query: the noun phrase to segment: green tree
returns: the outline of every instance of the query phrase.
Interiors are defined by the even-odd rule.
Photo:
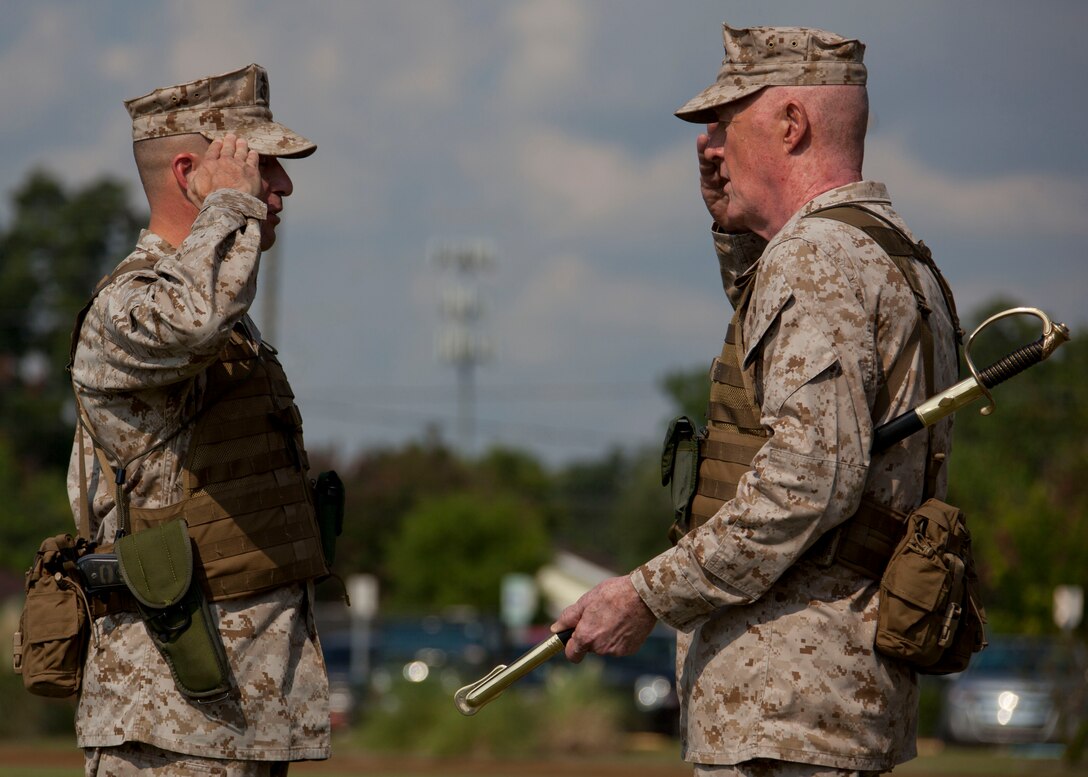
[[[131,250],[141,221],[146,221],[129,208],[124,184],[104,177],[79,189],[67,190],[47,172],[32,172],[13,197],[13,215],[10,225],[0,233],[0,424],[16,450],[20,464],[26,467],[64,468],[71,445],[72,417],[65,417],[63,409],[71,403],[71,390],[65,369],[74,317],[89,297],[96,282]]]
[[[599,460],[572,464],[556,475],[557,497],[562,507],[560,521],[554,530],[556,541],[567,549],[619,573],[625,572],[656,555],[668,547],[667,532],[672,520],[672,510],[665,490],[661,484],[661,451],[653,447],[634,451],[613,450]]]
[[[343,534],[338,538],[335,568],[339,570],[368,573],[377,576],[383,592],[389,582],[389,566],[385,551],[399,531],[404,517],[423,499],[469,488],[473,474],[450,450],[439,442],[410,443],[399,449],[376,449],[365,452],[344,468],[327,456],[316,451],[312,458],[314,471],[331,468],[338,468],[345,484],[345,516]]]
[[[699,425],[704,424],[710,393],[710,380],[707,366],[699,366],[688,369],[671,371],[661,379],[660,386],[668,398],[672,400],[675,410],[675,415],[687,415]]]
[[[75,526],[67,495],[64,473],[54,470],[36,471],[22,465],[4,436],[0,433],[0,492],[6,495],[0,502],[0,524],[3,540],[0,544],[0,567],[20,573],[29,568],[43,539],[61,533],[75,533]]]
[[[950,500],[968,513],[990,620],[994,631],[1046,632],[1054,630],[1052,611],[1053,588],[1063,583],[1088,587],[1088,492],[1084,487],[1084,474],[1088,469],[1088,344],[1074,332],[1074,338],[1046,361],[993,390],[997,408],[991,416],[980,416],[981,403],[960,411],[956,419],[950,473]],[[1040,335],[1037,319],[1017,316],[979,334],[977,349],[972,345],[972,357],[981,368]],[[978,321],[1014,304],[1002,299],[985,306],[975,317]]]
[[[542,514],[533,504],[506,494],[485,495],[461,492],[422,501],[405,517],[399,530],[387,548],[391,589],[390,605],[401,610],[437,609],[466,605],[491,614],[499,612],[501,579],[509,573],[534,573],[550,557],[550,544]]]

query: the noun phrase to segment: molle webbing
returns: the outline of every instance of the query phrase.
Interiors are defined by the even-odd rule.
[[[737,341],[737,331],[750,294],[751,283],[745,287],[738,308],[728,328],[720,357],[715,359],[710,370],[711,384],[710,400],[707,411],[708,427],[699,444],[699,465],[696,492],[691,505],[691,528],[697,528],[714,516],[724,503],[735,496],[739,480],[751,467],[752,460],[769,435],[760,422],[760,409],[755,399],[751,381],[741,366],[742,358]]]
[[[724,503],[734,498],[740,478],[749,470],[753,459],[769,435],[760,423],[761,410],[751,380],[751,373],[745,370],[736,332],[744,318],[754,279],[749,278],[727,333],[721,355],[711,367],[711,397],[707,415],[708,425],[699,447],[700,456],[696,492],[691,508],[690,529],[696,529],[714,516]],[[805,556],[823,565],[840,563],[872,579],[879,579],[903,532],[905,516],[864,498],[855,514],[837,528],[824,535]],[[907,352],[920,340],[927,380],[932,380],[933,338],[926,319],[931,312],[912,260],[918,260],[930,269],[939,284],[955,329],[960,328],[950,291],[923,244],[913,244],[904,234],[864,208],[841,206],[808,214],[840,221],[863,231],[886,252],[905,278],[915,298],[921,321],[912,336]],[[874,411],[879,414],[901,387],[910,365],[910,359],[900,358],[892,367],[876,400]],[[926,491],[929,495],[936,475],[927,465]]]
[[[128,508],[132,531],[140,531],[180,516],[188,522],[198,564],[195,574],[212,600],[229,599],[325,575],[328,571],[324,562],[307,473],[308,463],[301,435],[301,418],[291,388],[272,348],[252,344],[240,323],[206,374],[200,411],[132,460],[138,460],[188,427],[194,428],[182,476],[186,496],[177,503],[157,508]],[[78,314],[72,337],[69,369],[73,361],[84,319],[96,296],[111,282],[127,272],[154,270],[155,258],[146,254],[124,264],[99,282],[90,301]],[[130,596],[120,595],[97,608],[108,612],[132,609]],[[114,471],[113,456],[92,436],[96,453],[106,470]],[[86,490],[86,475],[81,470],[81,492]],[[119,489],[119,508],[128,495]]]
[[[306,473],[307,461],[301,438],[301,418],[285,375],[273,352],[262,344],[258,353],[243,333],[236,329],[214,365],[208,369],[203,411],[195,423],[182,476],[187,498],[164,508],[132,508],[133,530],[149,527],[177,515],[185,516],[201,567],[198,574],[212,600],[229,599],[326,574]]]

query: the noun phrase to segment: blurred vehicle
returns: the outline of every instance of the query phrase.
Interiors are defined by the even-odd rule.
[[[1083,645],[1066,638],[992,635],[988,647],[975,657],[967,670],[948,679],[944,695],[939,729],[943,738],[954,742],[986,744],[1068,742],[1088,715],[1088,658]]]
[[[489,671],[498,660],[503,645],[503,628],[497,620],[473,615],[447,615],[381,619],[375,623],[372,642],[373,661],[370,673],[370,687],[379,697],[389,692],[397,681],[404,680],[412,683],[437,682],[451,692]]]
[[[600,666],[602,683],[630,702],[628,721],[634,730],[673,734],[678,733],[679,717],[679,701],[676,690],[675,676],[676,637],[673,628],[659,623],[637,653],[629,656],[608,656],[588,655],[580,666]],[[525,631],[505,649],[501,662],[508,664],[551,635],[547,626],[533,626]],[[559,671],[578,670],[565,662],[562,656],[558,656],[518,681],[518,688],[540,687],[545,683],[550,672]]]
[[[351,632],[342,630],[321,635],[321,645],[329,680],[330,698],[330,720],[333,730],[341,730],[351,725],[358,711],[361,689],[354,687],[351,678]]]
[[[676,688],[676,632],[660,622],[637,653],[629,656],[603,658],[604,666],[603,678],[607,684],[629,694],[634,706],[633,725],[638,729],[670,734],[677,734],[679,725],[679,699]]]

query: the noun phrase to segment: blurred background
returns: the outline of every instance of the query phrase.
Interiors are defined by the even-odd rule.
[[[145,217],[122,100],[168,85],[258,62],[269,69],[274,117],[319,144],[316,156],[287,163],[295,185],[274,250],[264,257],[255,318],[292,377],[317,469],[338,468],[348,487],[348,518],[335,563],[357,605],[345,612],[334,584],[321,587],[326,650],[338,690],[337,726],[366,747],[463,754],[540,753],[674,741],[671,635],[662,630],[639,656],[567,670],[560,659],[502,699],[503,713],[453,721],[452,691],[544,637],[541,627],[583,589],[665,550],[670,509],[660,486],[659,448],[668,418],[680,411],[703,417],[707,369],[729,321],[697,182],[694,127],[671,112],[713,80],[722,58],[720,24],[818,26],[866,42],[872,112],[865,175],[887,183],[897,207],[946,272],[968,327],[1012,304],[1035,305],[1071,327],[1074,339],[1049,362],[997,390],[994,417],[963,411],[957,423],[950,496],[970,517],[995,643],[973,674],[924,684],[923,727],[927,740],[1029,747],[1053,757],[1079,755],[1085,735],[1082,593],[1088,574],[1088,436],[1084,294],[1088,287],[1088,158],[1083,148],[1086,6],[1076,0],[1024,4],[1001,0],[836,3],[613,0],[399,0],[310,4],[246,1],[74,4],[41,0],[8,5],[0,35],[0,143],[0,556],[0,615],[9,634],[21,603],[22,575],[42,538],[72,526],[63,482],[74,417],[65,370],[71,320],[96,280],[126,255]],[[0,708],[27,711],[0,719],[2,737],[70,732],[71,709],[23,694],[17,677],[0,668]],[[974,351],[981,365],[1038,336],[1038,325],[1026,318],[988,331]],[[416,736],[397,739],[409,719]]]

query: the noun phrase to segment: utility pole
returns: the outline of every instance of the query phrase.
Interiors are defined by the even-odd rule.
[[[480,286],[481,276],[495,269],[495,252],[487,240],[473,240],[456,242],[445,241],[433,243],[429,251],[430,260],[442,275],[440,290],[440,310],[444,321],[436,336],[436,352],[439,359],[454,365],[457,377],[457,436],[462,452],[469,454],[475,451],[475,368],[494,357],[494,342],[481,331],[484,307]]]

